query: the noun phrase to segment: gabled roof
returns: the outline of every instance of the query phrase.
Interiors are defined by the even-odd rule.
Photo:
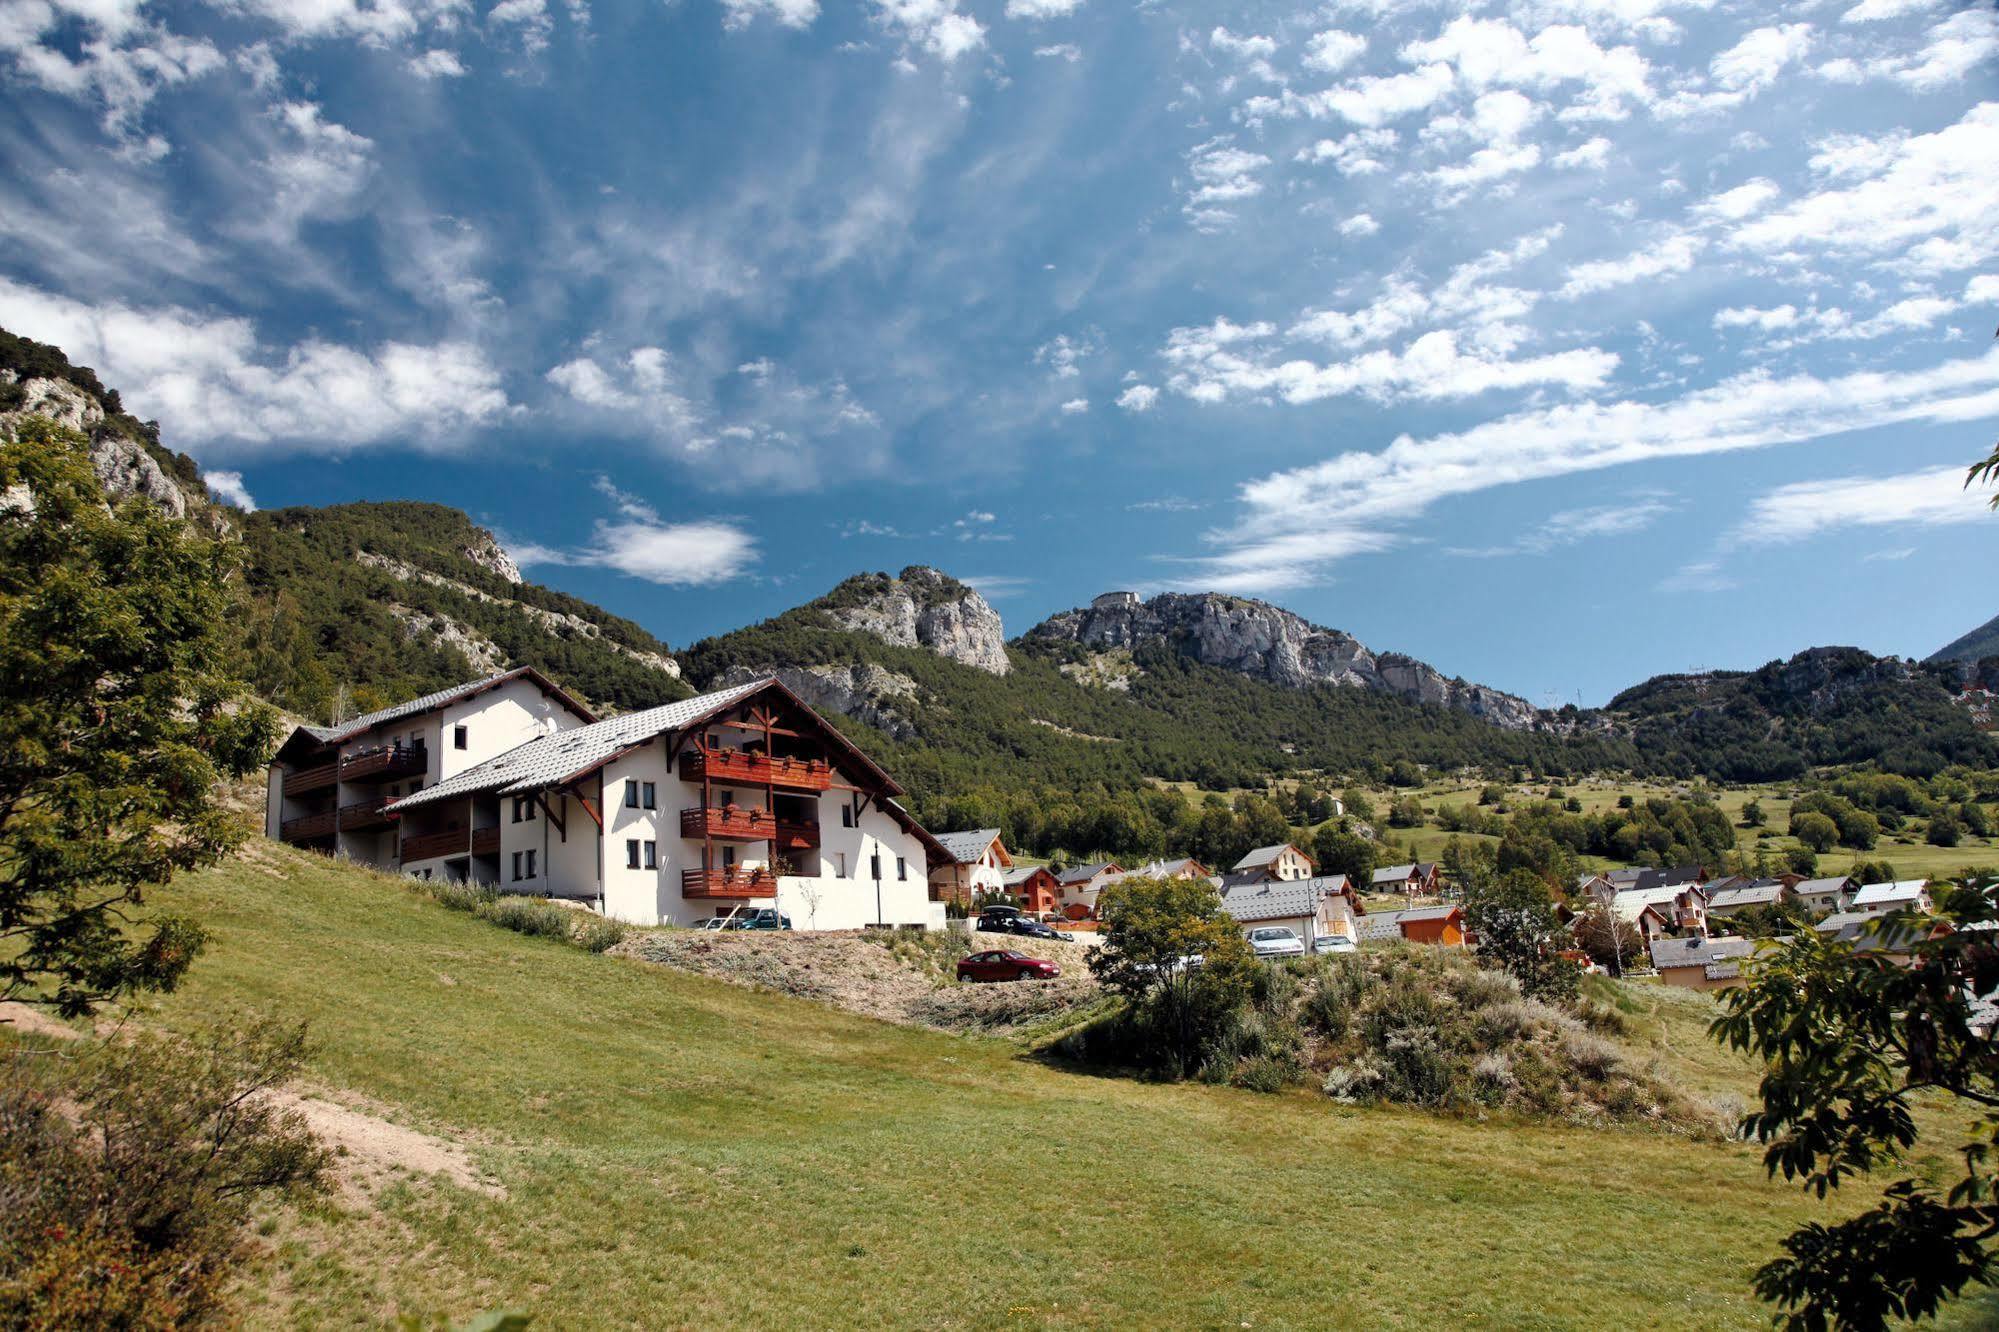
[[[1369,938],[1399,936],[1404,923],[1431,920],[1446,920],[1462,914],[1462,907],[1452,904],[1370,913],[1360,925],[1360,931]]]
[[[1310,861],[1310,857],[1288,844],[1276,844],[1271,846],[1256,848],[1247,853],[1231,868],[1235,871],[1243,871],[1273,864],[1284,851],[1289,850]]]
[[[1419,867],[1414,863],[1380,868],[1373,872],[1371,883],[1405,882],[1418,873]]]
[[[1649,945],[1654,968],[1659,969],[1699,966],[1705,968],[1714,965],[1740,961],[1754,955],[1755,941],[1737,936],[1721,936],[1712,938],[1669,938],[1652,940]]]
[[[1753,906],[1774,905],[1782,901],[1786,893],[1781,883],[1745,883],[1738,886],[1721,889],[1713,893],[1709,901],[1710,910],[1730,910]]]
[[[1066,886],[1080,884],[1105,873],[1122,873],[1120,868],[1115,861],[1102,861],[1071,867],[1057,874],[1058,881]]]
[[[1352,893],[1345,877],[1335,875],[1292,881],[1264,880],[1227,886],[1222,889],[1222,904],[1233,918],[1243,923],[1280,918],[1314,916],[1325,896]]]
[[[496,688],[516,679],[528,679],[587,722],[596,722],[596,716],[534,667],[521,667],[437,691],[330,726],[302,725],[295,730],[294,737],[302,733],[321,744],[338,743],[383,724],[423,714]]]
[[[1654,905],[1673,903],[1681,894],[1694,893],[1705,895],[1698,885],[1687,883],[1625,889],[1616,894],[1615,903],[1620,907],[1629,902],[1641,902]]]
[[[1927,881],[1913,880],[1864,886],[1855,891],[1850,904],[1855,907],[1897,903],[1915,903],[1927,887]]]
[[[1793,889],[1795,893],[1814,895],[1843,893],[1851,883],[1850,875],[1800,881]]]
[[[1611,910],[1618,919],[1627,923],[1635,923],[1649,912],[1663,922],[1670,924],[1669,918],[1659,910],[1658,903],[1632,890],[1617,894],[1611,903]]]
[[[1211,871],[1199,861],[1189,856],[1175,859],[1163,859],[1151,861],[1135,870],[1135,874],[1152,877],[1167,877],[1191,875],[1197,877],[1211,877]]]
[[[1011,887],[1028,882],[1040,875],[1048,875],[1051,879],[1055,877],[1045,866],[1022,866],[1007,871],[1003,877],[1004,885]]]
[[[996,828],[944,832],[935,835],[955,863],[966,864],[974,862],[996,841],[1000,840],[1001,832]],[[1006,856],[1002,845],[1002,860],[1010,864],[1010,857]]]

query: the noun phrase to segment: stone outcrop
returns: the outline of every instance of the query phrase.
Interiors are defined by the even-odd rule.
[[[460,552],[469,562],[496,574],[510,584],[518,586],[525,580],[517,564],[490,533],[480,529],[476,540],[462,548]]]
[[[864,575],[848,580],[827,599],[826,612],[838,627],[871,635],[893,645],[921,648],[998,676],[1010,672],[1001,618],[975,590],[930,567],[910,566],[898,576]]]
[[[64,380],[33,378],[18,382],[24,397],[12,409],[0,413],[0,429],[11,429],[27,416],[43,416],[90,438],[92,463],[107,494],[115,499],[133,495],[145,496],[176,517],[186,518],[191,506],[187,495],[142,445],[107,427],[105,410],[94,397]],[[0,383],[15,384],[17,380],[12,371],[0,371]]]
[[[387,608],[403,625],[405,636],[414,641],[420,640],[459,651],[479,675],[490,675],[505,670],[508,664],[506,654],[490,639],[476,630],[449,617],[394,603]]]
[[[773,675],[814,709],[844,714],[901,740],[913,739],[918,730],[898,704],[918,700],[918,685],[910,677],[870,664],[828,666],[734,667],[705,687],[722,690]]]
[[[1508,729],[1531,730],[1541,722],[1540,712],[1524,699],[1446,676],[1418,660],[1399,654],[1375,654],[1351,635],[1311,624],[1293,613],[1261,601],[1216,593],[1164,594],[1146,600],[1131,592],[1113,592],[1095,598],[1089,607],[1058,614],[1029,631],[1028,639],[1074,643],[1096,651],[1131,650],[1153,643],[1168,643],[1198,661],[1291,689],[1323,684],[1371,689],[1466,712]]]

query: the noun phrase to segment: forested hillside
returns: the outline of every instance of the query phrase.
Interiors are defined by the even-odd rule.
[[[1975,663],[1999,656],[1999,616],[1966,634],[1932,655],[1928,660],[1932,662],[1952,662]]]

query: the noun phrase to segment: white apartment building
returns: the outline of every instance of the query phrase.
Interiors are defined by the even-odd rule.
[[[636,924],[691,924],[737,905],[776,906],[799,930],[942,924],[943,905],[929,902],[929,866],[949,854],[894,801],[902,788],[784,686],[772,678],[599,722],[533,671],[517,671],[418,700],[335,728],[299,728],[280,750],[272,769],[268,830],[279,837],[410,874],[492,884],[506,891],[589,902],[607,915]],[[375,783],[349,827],[348,788]],[[330,762],[341,795],[329,802],[319,795]],[[465,757],[454,763],[432,763],[433,745]],[[515,686],[542,695],[538,705],[516,695]]]

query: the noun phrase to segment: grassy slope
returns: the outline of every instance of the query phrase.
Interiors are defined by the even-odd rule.
[[[253,1325],[333,1326],[510,1304],[541,1310],[552,1324],[1213,1325],[1383,1327],[1755,1327],[1764,1317],[1745,1292],[1747,1274],[1811,1205],[1765,1180],[1750,1151],[1645,1133],[1466,1123],[1405,1112],[1340,1109],[1309,1093],[1270,1097],[1219,1089],[1143,1085],[1046,1068],[1004,1044],[883,1026],[826,1009],[513,935],[418,898],[390,880],[258,843],[251,858],[188,879],[169,896],[200,911],[217,936],[186,989],[159,1010],[173,1024],[247,1007],[311,1019],[319,1080],[382,1100],[418,1127],[471,1137],[512,1195],[498,1201],[425,1184],[396,1188],[376,1216],[328,1207],[279,1223],[249,1296]],[[1689,1046],[1703,1085],[1724,1089],[1747,1072],[1695,1043],[1704,1013],[1669,1003],[1647,1043]]]

